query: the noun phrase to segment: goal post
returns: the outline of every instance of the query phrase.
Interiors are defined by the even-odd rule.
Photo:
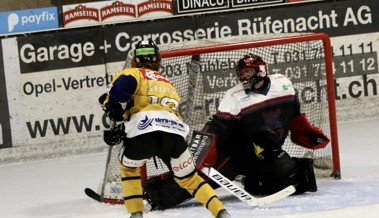
[[[239,81],[235,72],[235,65],[243,55],[251,53],[261,56],[268,65],[269,74],[281,73],[285,75],[292,81],[301,104],[301,112],[305,113],[310,122],[321,128],[331,141],[325,148],[314,150],[301,147],[292,143],[288,136],[283,147],[292,157],[306,157],[314,159],[315,172],[318,177],[329,177],[337,179],[341,178],[336,113],[332,52],[330,37],[324,33],[305,33],[303,34],[282,34],[224,37],[226,38],[189,41],[184,42],[158,45],[161,51],[162,61],[161,71],[175,86],[182,99],[180,112],[184,121],[190,125],[189,140],[193,130],[201,130],[209,117],[215,113],[222,97],[226,90],[236,85]],[[118,147],[114,147],[109,166],[109,175],[106,175],[104,199],[122,199],[119,172],[117,164]],[[159,159],[151,159],[143,168],[144,179],[163,174],[169,170]],[[131,52],[125,63],[125,67],[130,67],[131,58]]]

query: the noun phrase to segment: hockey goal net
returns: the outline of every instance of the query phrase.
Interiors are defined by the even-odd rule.
[[[286,140],[284,148],[291,156],[313,158],[317,176],[340,178],[340,169],[334,91],[334,85],[332,59],[330,40],[326,34],[320,33],[312,33],[297,35],[283,35],[241,36],[210,40],[200,40],[189,42],[164,45],[159,45],[162,57],[162,63],[161,72],[173,82],[182,98],[181,113],[185,122],[189,124],[191,130],[201,130],[210,116],[214,114],[219,103],[225,91],[239,82],[235,72],[235,64],[243,55],[251,53],[261,56],[268,63],[269,74],[283,74],[290,78],[293,83],[299,98],[302,104],[301,109],[305,113],[310,122],[318,126],[331,138],[331,142],[324,149],[314,150],[306,149],[293,144],[290,140]],[[119,149],[114,147],[105,178],[104,199],[122,199],[119,174],[117,163],[117,153]],[[146,178],[161,174],[169,170],[159,159],[157,164],[150,160],[146,165]],[[129,55],[125,67],[129,67],[130,59]]]

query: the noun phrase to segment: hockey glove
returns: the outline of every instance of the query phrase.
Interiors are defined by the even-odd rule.
[[[291,137],[291,141],[297,144],[306,148],[315,149],[323,148],[329,143],[330,139],[323,133],[321,129],[309,123],[308,119],[306,118],[305,114],[301,114],[300,116],[293,118],[290,125]]]
[[[125,127],[123,123],[119,124],[111,130],[105,130],[103,134],[103,139],[106,144],[110,146],[113,146],[118,144],[126,137],[125,128]]]
[[[118,103],[116,104],[114,105],[118,105],[109,110],[106,110],[105,113],[106,113],[108,118],[112,121],[118,122],[120,121],[124,121],[124,115],[125,111],[123,110],[121,105]]]
[[[98,100],[101,105],[104,112],[106,113],[108,118],[112,121],[123,121],[124,119],[123,114],[124,116],[125,111],[120,103],[116,102],[117,103],[107,102],[105,106],[104,102],[109,94],[105,93],[104,94],[100,96]]]

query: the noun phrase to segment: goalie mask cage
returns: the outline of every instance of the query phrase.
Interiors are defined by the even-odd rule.
[[[269,74],[281,73],[287,76],[293,83],[301,104],[301,111],[306,114],[309,121],[321,128],[331,141],[325,148],[316,150],[306,149],[292,143],[288,137],[283,147],[292,157],[307,157],[313,159],[316,176],[340,178],[340,167],[335,105],[332,52],[329,36],[323,33],[302,34],[240,36],[209,40],[201,40],[163,45],[159,45],[162,58],[161,72],[175,85],[182,99],[180,112],[184,120],[191,128],[190,134],[194,130],[201,130],[210,116],[214,114],[219,103],[225,91],[239,82],[238,78],[235,72],[235,64],[243,55],[251,53],[261,56],[268,65]],[[122,196],[108,195],[110,190],[120,191],[119,174],[117,163],[117,153],[120,148],[114,147],[105,181],[105,198],[122,198]],[[159,158],[157,162],[152,160],[147,162],[144,172],[145,179],[167,172],[167,168]],[[125,67],[130,67],[132,55],[129,55],[126,61]]]

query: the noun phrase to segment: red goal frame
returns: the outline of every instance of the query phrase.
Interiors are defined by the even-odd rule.
[[[228,44],[224,44],[192,48],[177,50],[162,51],[161,54],[162,58],[167,58],[188,55],[196,55],[206,53],[210,53],[236,49],[251,48],[269,46],[302,42],[319,40],[323,42],[324,50],[324,56],[327,85],[327,94],[328,100],[331,143],[332,158],[333,166],[332,171],[330,176],[340,180],[341,176],[338,136],[337,126],[336,109],[335,98],[334,83],[333,68],[332,51],[330,37],[325,33],[312,33],[293,36],[285,36],[278,38],[268,39],[264,39],[257,41],[253,41]]]

